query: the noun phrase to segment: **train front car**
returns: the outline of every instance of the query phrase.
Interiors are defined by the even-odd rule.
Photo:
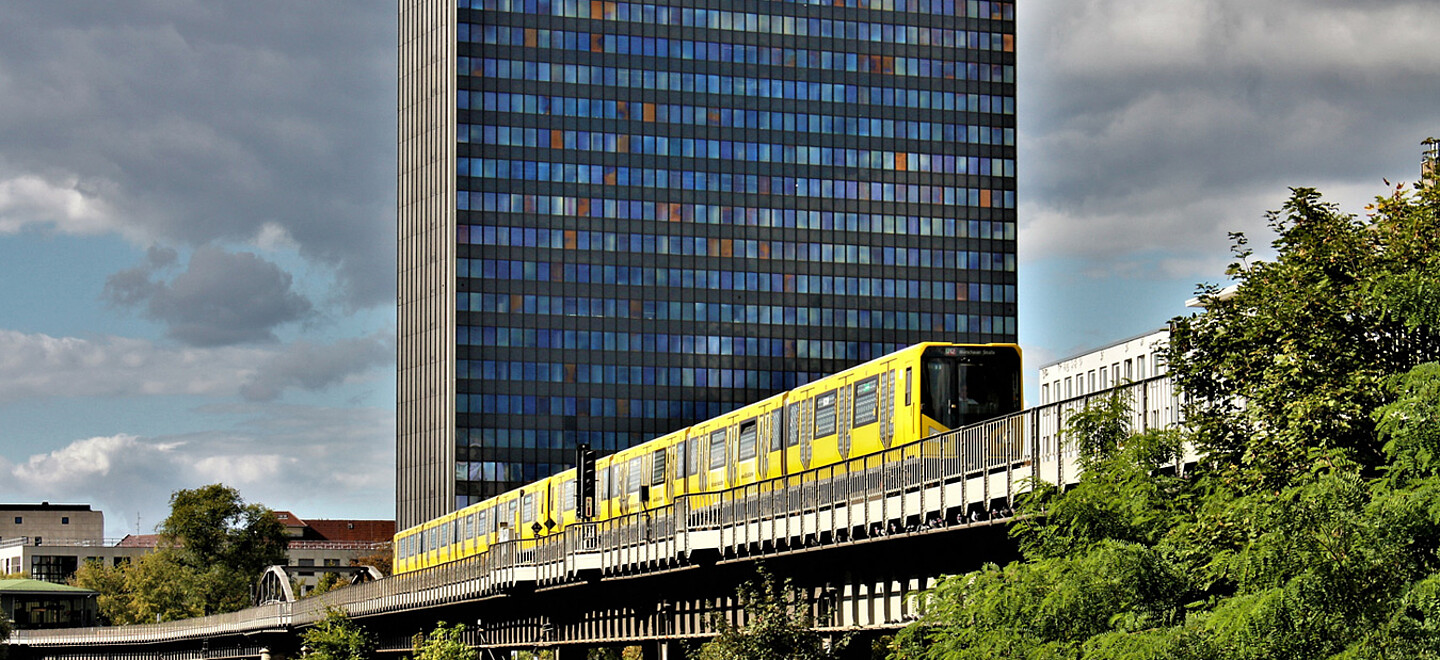
[[[927,345],[921,355],[920,391],[922,436],[928,436],[977,423],[1019,411],[1022,406],[1020,347],[1013,345],[952,345]]]

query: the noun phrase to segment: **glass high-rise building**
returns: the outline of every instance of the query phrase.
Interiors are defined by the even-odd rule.
[[[634,0],[402,0],[400,4],[399,213],[400,308],[397,513],[401,528],[566,468],[578,441],[605,451],[625,447],[920,340],[1013,341],[1015,337],[1014,3],[970,0]]]

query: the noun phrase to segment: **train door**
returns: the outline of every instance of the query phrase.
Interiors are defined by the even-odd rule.
[[[640,489],[643,478],[647,476],[645,472],[645,456],[641,454],[632,457],[624,462],[624,474],[625,492],[621,499],[623,503],[622,513],[634,513],[640,511]]]
[[[669,462],[670,495],[673,501],[687,493],[686,466],[686,450],[687,442],[685,434],[678,434],[668,450]]]
[[[564,478],[560,480],[560,488],[558,505],[553,508],[557,511],[556,520],[558,525],[556,531],[560,531],[577,522],[576,498],[577,480],[572,471]]]
[[[612,471],[613,455],[601,458],[596,461],[596,519],[601,520],[607,520],[615,515],[615,508],[612,504],[611,497],[611,490],[614,475]]]
[[[802,435],[801,431],[806,419],[805,411],[809,404],[809,397],[802,397],[792,401],[788,401],[785,407],[784,438],[784,457],[786,474],[791,474],[808,469],[809,461],[808,442],[802,444],[801,439]]]
[[[544,496],[544,501],[539,518],[539,522],[545,528],[542,534],[548,534],[558,530],[560,523],[560,513],[559,508],[562,479],[558,476],[552,476],[546,480],[546,486]]]
[[[704,492],[704,484],[701,467],[703,458],[702,445],[702,434],[692,429],[686,436],[684,443],[685,447],[684,456],[684,469],[685,491],[688,495]]]
[[[498,524],[496,536],[497,543],[505,543],[518,538],[515,530],[517,526],[517,502],[513,494],[509,497],[505,497],[498,502]]]
[[[879,416],[879,437],[881,449],[887,449],[892,446],[895,436],[895,420],[899,402],[896,393],[897,372],[894,363],[889,363],[881,374],[880,387]]]
[[[758,461],[760,453],[760,417],[755,417],[740,422],[737,427],[735,453],[733,466],[729,472],[732,486],[749,484],[756,482],[759,471]]]
[[[477,514],[477,552],[485,552],[494,541],[493,536],[493,517],[489,508],[482,508]]]
[[[522,491],[520,502],[520,514],[518,520],[519,538],[526,539],[532,539],[538,536],[537,513],[539,502],[539,488],[532,486]]]
[[[782,400],[775,409],[766,413],[762,424],[761,453],[761,479],[770,479],[780,477],[787,473],[786,464],[785,439],[785,408]]]
[[[705,474],[706,480],[705,487],[708,492],[717,492],[725,489],[728,485],[727,474],[730,458],[728,451],[730,445],[728,441],[729,427],[720,427],[709,432],[705,442],[706,448],[705,452],[706,464]]]
[[[863,456],[878,452],[889,446],[888,438],[883,437],[888,429],[887,424],[882,424],[882,417],[887,423],[893,416],[894,400],[886,396],[890,390],[886,387],[887,377],[891,373],[889,364],[883,364],[876,370],[857,375],[847,387],[849,405],[845,408],[848,419],[849,450],[848,455],[842,452],[843,457]]]
[[[663,447],[651,452],[649,474],[649,501],[641,504],[653,508],[666,505],[668,501],[667,485],[669,481],[667,474],[668,467],[667,463],[668,449]]]
[[[834,464],[839,461],[841,445],[841,430],[844,425],[842,412],[844,407],[842,403],[845,388],[841,386],[815,393],[812,399],[812,423],[805,429],[807,438],[802,438],[802,442],[808,439],[810,446],[809,467],[814,467]]]
[[[462,549],[461,556],[470,556],[476,553],[476,527],[475,512],[471,509],[463,518]]]

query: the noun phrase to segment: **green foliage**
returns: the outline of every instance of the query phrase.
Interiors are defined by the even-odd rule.
[[[1129,434],[1125,400],[1105,400],[1069,419],[1066,434],[1081,449],[1082,480],[1067,492],[1039,483],[1011,531],[1024,552],[1025,561],[944,579],[925,599],[925,616],[894,639],[892,658],[1074,658],[1319,659],[1440,658],[1440,375],[1440,192],[1430,187],[1412,194],[1400,189],[1379,200],[1365,219],[1341,214],[1309,190],[1300,189],[1270,223],[1277,232],[1275,261],[1250,263],[1243,236],[1238,238],[1234,297],[1210,296],[1206,313],[1175,322],[1170,367],[1189,402],[1187,434]],[[1179,476],[1171,467],[1184,439],[1206,452],[1199,469]]]
[[[1193,403],[1187,414],[1201,447],[1236,479],[1248,479],[1254,487],[1278,486],[1306,471],[1314,450],[1349,458],[1368,471],[1384,462],[1371,413],[1390,399],[1386,378],[1440,357],[1440,297],[1433,295],[1440,283],[1440,190],[1426,187],[1414,197],[1401,189],[1378,201],[1368,219],[1342,214],[1312,189],[1297,189],[1281,211],[1269,214],[1278,256],[1273,262],[1249,262],[1242,236],[1229,272],[1238,282],[1233,296],[1223,299],[1206,289],[1206,314],[1176,320],[1170,351],[1173,374]]]
[[[117,567],[88,564],[77,572],[73,584],[100,592],[98,604],[102,617],[116,625],[165,621],[239,610],[249,605],[250,587],[265,567],[287,562],[286,539],[283,526],[264,506],[244,503],[235,489],[217,484],[193,490],[181,490],[171,495],[172,512],[160,526],[160,546],[154,551]]]
[[[1162,553],[1139,544],[1107,540],[1072,558],[1058,557],[1000,567],[991,565],[975,573],[944,578],[928,597],[926,613],[921,622],[903,629],[894,642],[900,659],[941,658],[1040,657],[1079,658],[1088,639],[1113,631],[1134,632],[1183,620],[1185,601],[1191,590],[1188,580]],[[1166,639],[1147,641],[1148,646],[1165,647]]]
[[[480,655],[464,641],[465,627],[462,623],[447,627],[444,621],[438,623],[435,629],[428,634],[417,634],[414,646],[416,652],[415,660],[476,660]]]
[[[325,618],[306,630],[301,638],[302,643],[308,650],[307,658],[311,660],[368,660],[372,657],[375,647],[374,637],[351,619],[345,611],[337,608],[327,608]]]
[[[361,556],[351,561],[349,565],[356,566],[370,566],[374,567],[384,575],[388,576],[393,574],[393,546],[387,543],[384,547],[366,555]]]
[[[1181,440],[1175,432],[1157,431],[1132,436],[1128,431],[1129,401],[1118,393],[1093,402],[1067,420],[1064,436],[1080,448],[1079,462],[1084,471],[1084,479],[1061,498],[1051,484],[1037,484],[1034,496],[1022,499],[1019,508],[1022,515],[1012,529],[1012,536],[1018,540],[1025,555],[1032,559],[1069,556],[1109,539],[1153,544],[1188,502],[1183,481],[1173,475],[1173,466],[1180,454]]]
[[[778,660],[815,660],[836,657],[849,639],[843,639],[827,650],[821,635],[814,630],[809,607],[802,593],[787,580],[780,584],[760,565],[758,580],[745,583],[738,588],[737,595],[746,615],[745,625],[736,627],[718,615],[713,621],[718,635],[700,647],[698,657],[702,660],[747,660],[755,658],[768,658]]]
[[[341,578],[339,574],[332,572],[326,572],[317,580],[317,584],[314,589],[304,595],[305,599],[318,596],[334,591],[347,585],[344,579]]]

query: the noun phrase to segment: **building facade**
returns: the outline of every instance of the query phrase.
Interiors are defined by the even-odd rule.
[[[19,537],[48,538],[57,541],[76,539],[97,539],[103,537],[104,521],[103,512],[91,510],[87,504],[54,504],[43,502],[39,504],[0,504],[0,541]]]
[[[1013,3],[970,0],[639,0],[403,0],[400,4],[397,523],[403,528],[566,468],[577,442],[611,452],[921,340],[1012,342],[1015,337],[1015,63]]]
[[[1168,349],[1170,330],[1166,327],[1116,342],[1112,344],[1042,366],[1038,371],[1041,405],[1063,402],[1110,389],[1129,382],[1136,382],[1164,374],[1166,370],[1165,355]]]
[[[0,576],[23,574],[41,582],[64,583],[86,562],[116,565],[154,551],[161,540],[157,534],[131,534],[119,539],[104,539],[103,512],[91,510],[90,505],[27,504],[0,505],[8,521],[14,521],[0,537]],[[275,511],[276,516],[285,527],[288,540],[289,565],[293,567],[323,566],[348,566],[355,560],[375,561],[389,552],[395,530],[395,522],[391,520],[305,520],[288,511]],[[318,576],[302,572],[299,576],[304,591],[313,588]]]

